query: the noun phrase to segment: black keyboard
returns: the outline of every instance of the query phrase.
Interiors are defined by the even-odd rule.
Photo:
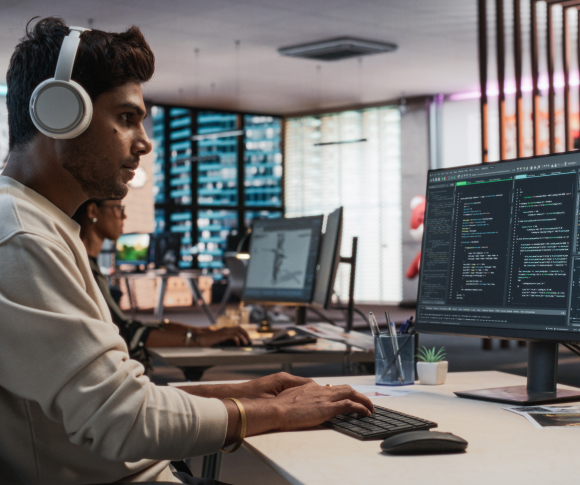
[[[371,416],[365,417],[361,416],[356,413],[352,413],[339,415],[321,425],[362,440],[367,440],[384,439],[393,435],[409,431],[426,430],[437,427],[436,423],[375,405],[375,411]]]

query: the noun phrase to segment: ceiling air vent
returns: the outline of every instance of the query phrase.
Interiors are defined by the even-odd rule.
[[[366,55],[388,52],[392,52],[398,48],[395,44],[365,40],[347,37],[338,38],[293,46],[278,49],[279,53],[287,56],[305,58],[326,61],[331,61]]]

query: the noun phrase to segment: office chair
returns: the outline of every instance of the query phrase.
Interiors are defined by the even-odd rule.
[[[222,315],[225,311],[226,306],[229,299],[232,294],[241,298],[242,292],[243,291],[245,278],[247,261],[237,258],[235,253],[226,253],[224,257],[224,262],[226,266],[230,271],[228,285],[221,301],[219,310],[218,311],[218,315]]]

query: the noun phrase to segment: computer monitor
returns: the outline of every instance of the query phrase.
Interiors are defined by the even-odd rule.
[[[313,216],[309,217],[266,219],[255,220],[252,229],[250,245],[250,258],[248,263],[242,300],[267,303],[307,304],[311,301],[314,284],[320,244],[323,216]]]
[[[326,309],[330,308],[336,276],[340,260],[341,240],[342,230],[343,208],[340,207],[328,215],[326,221],[326,227],[322,239],[313,295],[312,304]]]
[[[475,165],[442,170],[430,170],[428,174],[425,225],[418,292],[416,329],[420,332],[527,340],[529,344],[527,386],[483,390],[457,394],[465,397],[510,403],[529,404],[580,400],[580,393],[556,390],[558,342],[580,341],[580,249],[579,186],[580,154],[573,153],[534,157],[492,164]]]
[[[182,234],[180,233],[164,232],[166,233],[158,233],[153,235],[149,254],[149,262],[153,263],[156,269],[164,268],[170,271],[178,271],[181,258],[181,242]]]
[[[123,264],[137,266],[146,265],[149,261],[149,250],[151,239],[151,235],[146,233],[133,233],[129,234],[124,234],[119,237],[116,242],[116,265],[118,266]]]

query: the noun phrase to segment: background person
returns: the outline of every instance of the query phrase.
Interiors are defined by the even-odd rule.
[[[105,239],[117,240],[123,232],[123,225],[126,218],[124,207],[120,200],[89,200],[82,204],[72,217],[81,226],[80,237],[87,250],[93,275],[103,295],[111,313],[113,321],[119,328],[121,335],[127,343],[131,357],[143,363],[146,367],[150,367],[150,360],[145,347],[170,347],[187,345],[209,347],[227,342],[231,342],[237,345],[248,345],[252,342],[243,327],[232,327],[213,330],[208,327],[193,327],[174,322],[150,322],[144,323],[128,318],[121,309],[111,294],[107,278],[102,273],[97,262],[97,257],[101,251]]]

